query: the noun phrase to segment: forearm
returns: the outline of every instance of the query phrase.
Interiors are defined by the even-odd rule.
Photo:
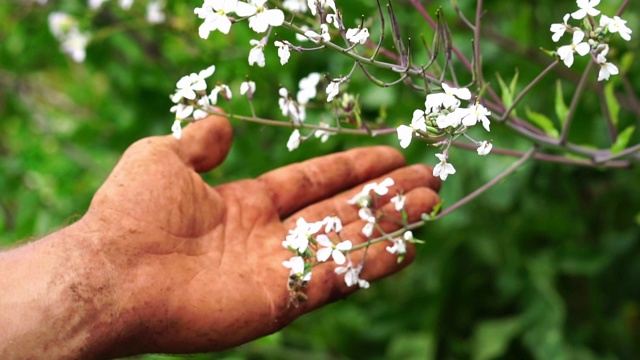
[[[115,279],[110,278],[106,263],[97,252],[92,236],[100,236],[89,231],[80,223],[76,223],[42,239],[0,254],[0,322],[2,329],[0,333],[0,359],[79,358],[101,358],[124,329],[116,301]]]

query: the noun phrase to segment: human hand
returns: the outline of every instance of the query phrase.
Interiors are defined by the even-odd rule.
[[[314,159],[274,170],[252,180],[243,180],[211,187],[197,173],[208,171],[221,163],[228,153],[232,138],[231,126],[226,118],[213,116],[187,126],[180,141],[168,136],[146,138],[132,145],[125,153],[109,177],[96,194],[88,211],[76,227],[87,233],[96,234],[84,256],[94,265],[86,279],[100,278],[109,285],[93,288],[110,288],[111,321],[120,327],[108,331],[102,346],[111,350],[108,357],[150,352],[184,353],[222,350],[279,330],[304,313],[341,298],[356,290],[345,285],[344,277],[334,274],[335,263],[330,261],[315,267],[307,292],[308,300],[297,307],[291,306],[287,287],[288,271],[281,262],[293,255],[280,244],[300,216],[314,222],[330,215],[340,216],[344,226],[341,236],[357,244],[366,241],[361,231],[364,223],[357,215],[357,208],[346,202],[367,183],[392,176],[396,184],[376,203],[389,213],[395,212],[389,200],[400,188],[407,195],[406,210],[410,221],[416,221],[438,203],[439,182],[423,164],[405,167],[402,155],[391,147],[361,148]],[[375,244],[368,250],[367,261],[361,277],[370,281],[392,274],[408,264],[413,258],[414,250],[410,244],[405,262],[397,265],[396,256],[385,251],[386,244]],[[379,224],[387,233],[399,229],[400,225],[391,221],[383,221]],[[355,263],[362,257],[361,251],[350,254]]]

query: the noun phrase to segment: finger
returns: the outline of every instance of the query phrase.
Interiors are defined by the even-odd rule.
[[[302,207],[331,196],[339,192],[388,172],[404,165],[404,159],[400,152],[393,148],[384,146],[376,146],[356,149],[317,158],[300,163],[294,164],[268,172],[258,178],[268,190],[281,217],[285,217]]]
[[[229,151],[232,141],[232,128],[227,118],[215,114],[204,119],[193,122],[184,128],[182,137],[178,140],[168,135],[177,146],[178,153],[183,162],[198,172],[205,172],[210,170],[223,162]]]
[[[294,214],[285,221],[285,228],[293,228],[298,218],[302,217],[309,222],[318,221],[327,216],[338,216],[345,225],[359,219],[357,213],[359,209],[357,205],[349,204],[348,201],[361,191],[364,185],[360,185],[352,189],[343,193],[308,207]],[[391,177],[394,181],[394,185],[389,188],[389,193],[378,198],[376,206],[380,207],[389,202],[389,200],[399,192],[406,194],[415,188],[424,187],[432,189],[437,192],[440,187],[440,180],[432,175],[432,170],[429,166],[422,164],[418,164],[398,169],[370,181],[380,183],[386,177]]]

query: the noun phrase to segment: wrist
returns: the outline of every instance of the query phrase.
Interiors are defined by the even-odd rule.
[[[4,253],[0,253],[0,286],[3,290],[0,296],[0,305],[3,310],[0,314],[0,322],[6,330],[0,337],[0,358],[44,357],[51,358],[101,358],[127,333],[129,320],[124,318],[119,301],[118,281],[119,275],[111,271],[109,263],[100,252],[95,236],[105,236],[105,233],[96,233],[82,220],[42,239]]]

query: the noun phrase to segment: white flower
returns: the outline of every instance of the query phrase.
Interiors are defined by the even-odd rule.
[[[577,0],[577,4],[580,9],[572,13],[571,16],[575,19],[583,19],[587,14],[593,16],[600,14],[600,11],[594,8],[600,3],[600,0]]]
[[[94,10],[100,7],[106,0],[89,0],[88,3],[90,9],[93,10]]]
[[[398,194],[390,199],[390,202],[393,203],[396,211],[400,211],[404,208],[406,200],[406,196],[403,194],[398,193]]]
[[[434,167],[433,172],[433,176],[440,177],[443,181],[451,174],[455,174],[456,171],[452,164],[447,163],[447,157],[442,154],[436,154],[435,156],[441,161]]]
[[[301,253],[303,253],[307,248],[309,242],[309,238],[318,232],[323,227],[323,222],[320,221],[311,223],[307,223],[304,218],[301,217],[296,220],[296,228],[289,230],[289,234],[287,235],[285,239],[282,243],[283,247],[287,249],[292,249]]]
[[[624,40],[629,41],[631,37],[632,30],[626,26],[626,21],[621,19],[619,16],[615,16],[612,18],[607,17],[606,15],[602,15],[600,19],[600,26],[605,27],[610,33],[614,33],[618,32]]]
[[[289,268],[291,274],[296,274],[294,275],[302,276],[304,272],[304,259],[300,256],[296,256],[292,257],[288,260],[283,261],[282,264],[285,268]]]
[[[284,20],[284,13],[279,9],[269,9],[265,6],[266,0],[250,0],[250,3],[238,2],[235,12],[242,17],[249,17],[249,27],[257,33],[263,33],[271,26],[279,26],[283,24]]]
[[[316,138],[320,138],[321,142],[325,143],[332,134],[333,136],[333,132],[327,131],[321,129],[317,129],[314,131],[314,135]],[[322,122],[318,126],[325,128],[329,128],[329,124]]]
[[[599,54],[598,54],[596,58],[596,62],[600,65],[600,70],[598,76],[598,81],[609,80],[610,75],[616,75],[620,72],[617,66],[609,62],[607,62],[606,55],[608,52],[608,46],[606,46],[604,50]]]
[[[48,22],[51,33],[57,38],[59,39],[61,38],[70,31],[76,29],[78,25],[76,20],[71,16],[65,13],[61,12],[51,12],[48,17]]]
[[[218,84],[211,92],[209,96],[210,101],[213,105],[217,104],[218,96],[219,93],[224,99],[229,100],[232,98],[232,93],[228,85],[224,84]]]
[[[181,139],[182,135],[181,121],[177,119],[176,119],[172,125],[171,129],[173,137],[174,136],[177,140]]]
[[[283,7],[289,11],[294,12],[299,12],[303,13],[307,11],[308,9],[306,2],[306,0],[285,0],[282,5]]]
[[[119,4],[122,9],[126,10],[130,9],[134,1],[135,0],[119,0]]]
[[[404,125],[400,125],[397,129],[397,133],[401,148],[407,148],[410,144],[412,140],[414,131],[422,131],[426,133],[427,129],[425,117],[425,111],[418,109],[414,111],[411,123],[409,126]]]
[[[489,154],[492,149],[492,145],[493,146],[491,142],[483,141],[477,143],[477,154],[483,156]]]
[[[337,12],[336,7],[334,0],[307,0],[307,5],[310,10],[311,14],[315,16],[317,12],[318,7],[323,8],[328,7],[332,9],[335,14]]]
[[[326,216],[322,221],[323,224],[325,224],[325,230],[324,228],[325,233],[329,233],[332,231],[336,231],[334,232],[339,233],[342,229],[342,223],[339,217],[335,216]]]
[[[304,121],[306,117],[306,111],[304,105],[298,103],[289,97],[288,92],[285,88],[280,88],[279,93],[280,97],[278,101],[279,106],[282,112],[283,116],[289,116],[294,123],[298,124]]]
[[[260,68],[265,66],[264,43],[258,40],[250,39],[250,43],[253,47],[249,53],[248,61],[250,66],[257,64]]]
[[[563,18],[563,23],[559,23],[551,24],[550,29],[550,31],[554,33],[552,36],[552,40],[555,42],[559,41],[559,40],[565,32],[568,27],[567,23],[570,16],[570,14],[565,14]]]
[[[343,252],[352,249],[352,244],[350,240],[346,240],[334,245],[331,241],[327,235],[321,234],[316,237],[317,244],[323,247],[316,252],[316,257],[319,262],[323,262],[329,259],[329,257],[332,257],[335,263],[339,265],[343,264],[347,260],[343,253]]]
[[[278,49],[278,57],[279,55],[281,65],[283,65],[287,63],[290,57],[290,50],[289,43],[285,41],[281,41],[275,40],[274,44]]]
[[[289,151],[292,151],[298,148],[300,144],[301,140],[301,138],[300,133],[298,129],[295,129],[290,136],[290,137],[287,142],[287,147]]]
[[[392,240],[393,244],[392,246],[387,246],[386,249],[389,253],[402,255],[406,254],[406,242],[411,240],[412,238],[413,240],[413,235],[411,231],[407,231],[403,234],[402,238],[396,238]]]
[[[483,105],[477,103],[468,107],[469,112],[462,118],[462,124],[468,127],[475,125],[479,121],[481,121],[484,128],[488,131],[490,131],[489,125],[491,121],[486,117],[492,113],[486,109]]]
[[[366,237],[371,237],[377,220],[370,209],[367,207],[363,207],[358,210],[358,215],[362,220],[366,221],[366,225],[362,228],[362,232]]]
[[[89,35],[82,33],[78,30],[73,30],[68,33],[64,38],[61,43],[61,47],[63,52],[68,54],[76,62],[83,62],[86,56],[86,47],[89,41]]]
[[[370,184],[368,184],[374,186],[370,189],[372,190],[377,194],[382,196],[387,194],[389,190],[389,187],[393,186],[395,183],[393,179],[389,177],[388,177],[382,180],[379,184],[374,183]]]
[[[351,28],[346,31],[346,39],[352,43],[357,43],[364,44],[368,38],[370,34],[367,28]]]
[[[207,85],[205,79],[212,75],[215,70],[215,66],[213,65],[199,72],[198,74],[194,73],[183,77],[177,82],[176,86],[177,90],[175,94],[171,98],[174,103],[178,103],[182,98],[193,100],[196,98],[196,91],[202,91],[206,90]]]
[[[559,47],[557,53],[559,57],[564,63],[567,67],[571,67],[574,61],[573,53],[576,52],[582,56],[586,55],[590,50],[590,45],[586,42],[582,42],[585,36],[584,32],[580,31],[574,31],[572,44]]]
[[[300,42],[304,42],[309,41],[309,38],[307,36],[303,35],[310,30],[310,27],[304,24],[300,25],[300,27],[302,31],[302,34],[298,33],[295,34],[296,40]]]
[[[238,4],[238,0],[205,0],[203,6],[199,8],[195,8],[194,13],[197,14],[200,19],[204,19],[204,21],[199,28],[199,36],[204,39],[208,38],[210,32],[217,30],[225,34],[228,34],[232,24],[230,19],[226,15],[235,11]]]
[[[165,15],[163,11],[164,7],[164,3],[159,0],[152,0],[147,4],[146,11],[146,18],[149,23],[154,24],[161,23],[165,21]]]
[[[445,128],[450,127],[457,128],[462,123],[462,119],[470,113],[470,109],[466,108],[456,108],[456,109],[446,114],[440,113],[436,119],[436,123],[438,127],[442,129],[447,129]]]
[[[311,30],[306,31],[304,34],[308,39],[316,43],[325,42],[331,41],[330,40],[330,35],[328,31],[328,25],[324,23],[320,25],[321,31],[321,33],[319,34]]]
[[[206,111],[201,109],[201,108],[205,108],[206,109],[209,105],[210,107],[209,98],[205,96],[204,96],[197,101],[198,108],[193,107],[195,108],[195,109],[192,116],[194,120],[197,120],[202,119],[208,116],[209,115]]]
[[[176,113],[175,118],[178,119],[184,119],[188,117],[192,114],[194,110],[194,106],[181,103],[178,103],[170,108],[170,112],[175,113]]]
[[[251,99],[256,89],[256,85],[254,81],[245,81],[241,83],[240,90],[240,94],[243,95],[247,94],[248,98]]]
[[[362,269],[361,263],[357,268],[354,268],[352,263],[353,262],[349,261],[346,266],[341,266],[337,267],[334,271],[337,275],[345,273],[345,282],[348,287],[358,284],[360,288],[368,288],[370,285],[368,281],[362,279],[361,280],[359,276]]]
[[[445,93],[437,93],[427,94],[425,102],[426,113],[436,112],[442,108],[455,109],[460,105],[460,101],[457,99],[468,100],[471,98],[471,94],[469,90],[465,88],[454,88],[449,86],[445,83],[442,83],[442,88]]]
[[[373,191],[377,194],[382,196],[387,194],[390,186],[393,186],[395,182],[392,178],[388,177],[379,183],[373,182],[365,185],[361,191],[353,196],[350,200],[347,201],[348,204],[357,204],[361,207],[367,207],[369,204],[370,196],[370,192]]]
[[[331,24],[337,29],[340,29],[341,19],[341,17],[336,13],[332,14],[326,14],[326,23]]]
[[[316,87],[321,79],[321,73],[313,72],[308,75],[299,81],[299,90],[296,97],[298,103],[302,104],[306,104],[312,99],[316,97],[317,93]]]
[[[331,80],[326,89],[327,97],[327,102],[331,102],[334,98],[339,92],[339,88],[340,84],[346,80],[346,78],[337,78]]]

